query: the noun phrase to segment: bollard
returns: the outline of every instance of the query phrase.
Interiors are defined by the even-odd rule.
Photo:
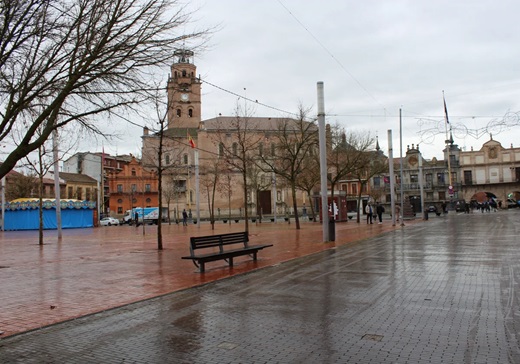
[[[335,241],[335,221],[333,217],[330,217],[329,220],[329,241]]]

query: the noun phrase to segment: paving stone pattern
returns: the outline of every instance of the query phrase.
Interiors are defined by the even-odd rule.
[[[520,210],[483,214],[461,214],[432,219],[401,230],[391,231],[379,236],[233,277],[22,334],[0,340],[0,362],[5,363],[483,363],[520,363],[519,328],[519,224]]]

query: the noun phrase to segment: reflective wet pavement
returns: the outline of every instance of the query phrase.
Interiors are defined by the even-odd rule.
[[[85,248],[83,259],[66,258],[68,249],[56,245],[53,254],[61,251],[61,258],[53,258],[45,251],[39,261],[50,267],[38,271],[30,255],[19,273],[20,287],[31,277],[23,277],[23,270],[40,277],[47,277],[45,287],[37,284],[21,293],[36,296],[56,299],[76,284],[81,285],[67,295],[84,297],[84,305],[102,291],[108,301],[114,295],[124,301],[133,299],[122,294],[127,291],[139,290],[157,294],[176,286],[167,276],[181,273],[193,280],[193,287],[0,340],[0,362],[13,363],[403,363],[520,363],[519,322],[519,209],[486,214],[454,215],[430,219],[393,230],[388,222],[382,225],[346,224],[338,226],[337,244],[321,244],[321,228],[308,223],[300,233],[273,223],[254,228],[252,241],[273,241],[276,246],[260,252],[258,264],[243,260],[230,270],[219,263],[208,265],[208,272],[202,276],[178,257],[186,252],[187,239],[197,227],[188,227],[189,232],[179,233],[166,248],[166,254],[153,252],[153,245],[136,232],[121,241],[125,227],[106,229],[107,239],[99,239],[99,256],[89,253],[79,238],[65,241],[79,251]],[[99,285],[113,288],[83,293],[82,280],[89,268],[97,278],[104,276]],[[2,281],[1,302],[16,290],[9,280],[10,294],[4,291],[4,280],[10,267],[0,270]],[[1,266],[8,266],[8,252],[3,240]],[[128,267],[127,282],[119,279],[123,265]],[[155,281],[149,282],[143,276],[155,270]],[[53,309],[46,308],[52,313],[61,309],[64,299]],[[63,275],[63,271],[77,271],[77,275]],[[174,248],[181,240],[183,248]],[[26,302],[28,309],[36,302]],[[219,279],[231,274],[230,279]],[[1,326],[5,316],[0,316]]]

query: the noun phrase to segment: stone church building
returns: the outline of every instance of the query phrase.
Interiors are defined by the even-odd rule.
[[[209,217],[208,198],[211,198],[214,183],[215,167],[219,167],[217,187],[215,193],[215,217],[223,219],[229,217],[244,217],[245,210],[242,173],[235,168],[224,165],[221,159],[224,153],[236,152],[238,144],[247,142],[259,152],[274,153],[274,137],[282,123],[287,122],[288,118],[255,117],[239,115],[231,116],[221,116],[201,121],[201,81],[196,75],[196,67],[193,62],[193,52],[189,50],[178,50],[175,54],[175,60],[172,66],[167,88],[168,111],[167,116],[167,126],[163,133],[162,151],[163,183],[163,206],[168,206],[171,212],[178,215],[185,209],[195,217],[196,199],[196,164],[199,168],[199,205],[201,218]],[[247,207],[249,216],[283,214],[291,212],[292,198],[289,189],[274,178],[272,174],[256,170],[248,179]],[[158,149],[160,137],[158,132],[153,133],[145,128],[142,137],[142,161],[144,165],[155,169],[158,165]],[[303,206],[304,202],[308,202],[303,192],[297,192],[298,205]],[[247,130],[247,140],[238,140],[236,135]],[[198,153],[198,164],[195,158]]]

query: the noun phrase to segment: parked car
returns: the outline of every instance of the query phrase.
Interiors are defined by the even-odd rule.
[[[119,225],[119,220],[115,218],[111,217],[104,217],[104,218],[100,220],[100,225],[103,226]]]
[[[432,205],[431,204],[428,208],[428,212],[430,213],[434,213],[438,216],[440,215],[440,211],[439,213],[438,210],[436,206]]]
[[[508,198],[507,201],[507,208],[516,208],[520,207],[519,202],[520,204],[520,201],[515,201],[514,199]]]

